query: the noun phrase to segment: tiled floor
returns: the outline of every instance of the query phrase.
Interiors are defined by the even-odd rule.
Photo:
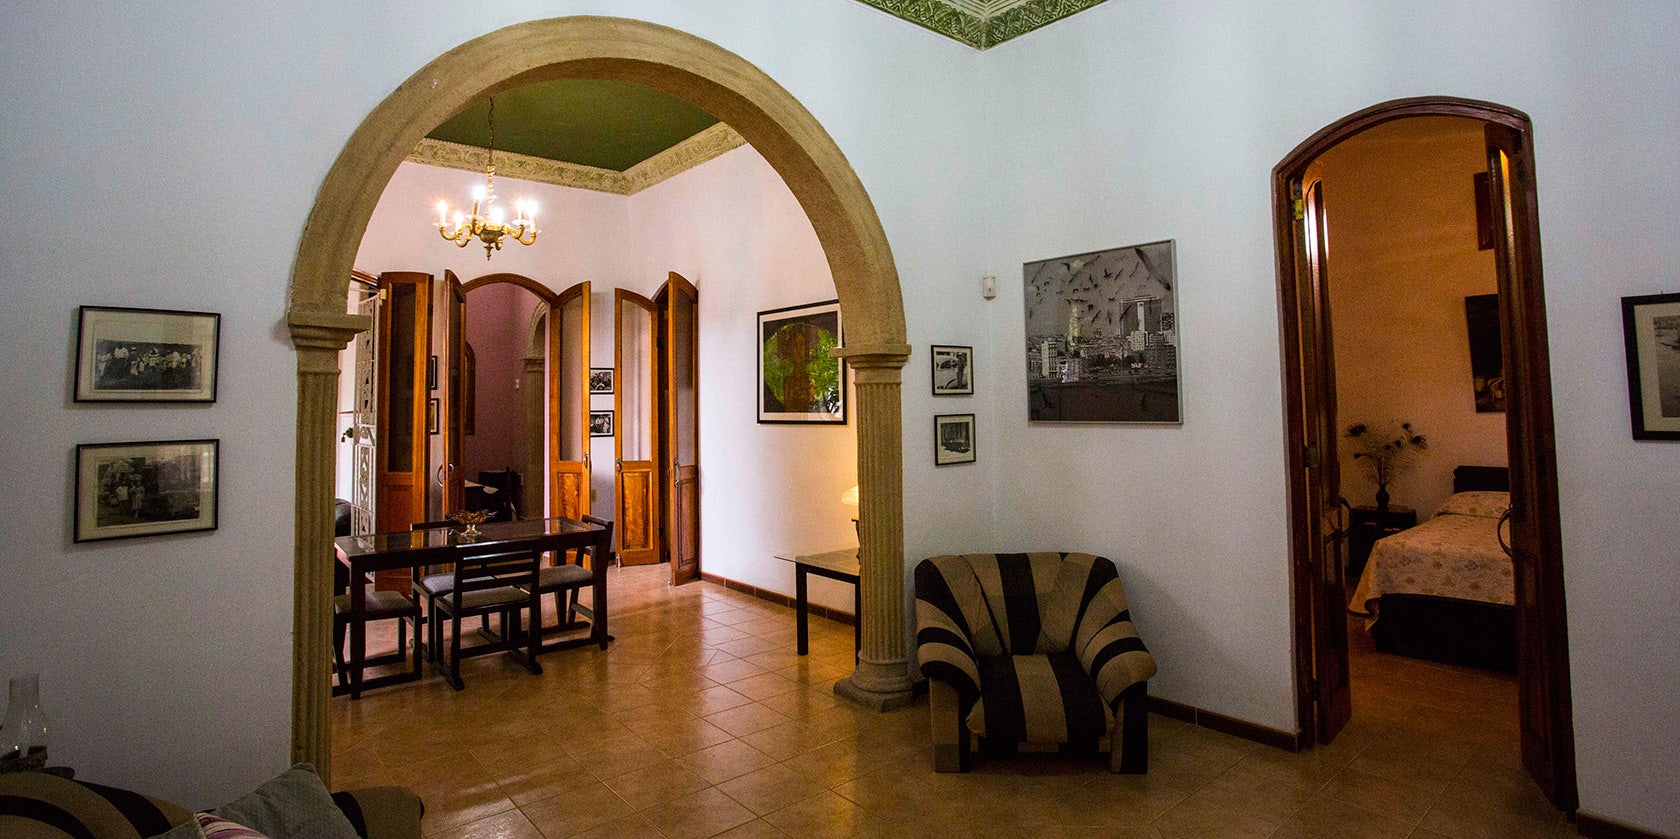
[[[333,703],[336,787],[398,782],[416,789],[427,801],[426,834],[437,839],[560,839],[564,837],[948,836],[953,837],[1419,837],[1554,837],[1575,835],[1522,772],[1516,759],[1515,682],[1509,678],[1380,655],[1355,631],[1355,719],[1332,745],[1296,755],[1164,718],[1151,717],[1151,766],[1147,776],[1111,776],[1098,759],[1037,755],[996,761],[978,758],[971,774],[932,773],[925,701],[888,715],[867,712],[834,698],[830,685],[851,670],[851,627],[813,618],[812,656],[795,656],[792,612],[704,582],[671,589],[663,566],[611,572],[612,630],[618,639],[607,653],[591,648],[546,655],[538,678],[499,655],[469,660],[462,669],[468,688],[457,694],[436,677]]]

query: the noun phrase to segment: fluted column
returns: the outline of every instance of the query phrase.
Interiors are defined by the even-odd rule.
[[[371,326],[369,318],[338,312],[294,309],[288,321],[298,358],[298,388],[295,477],[292,761],[313,763],[327,783],[331,783],[331,748],[328,709],[331,687],[330,679],[333,505],[335,474],[338,355],[356,333]]]
[[[911,352],[907,344],[878,347],[847,347],[836,351],[851,367],[856,385],[860,555],[861,649],[855,671],[834,685],[836,694],[882,711],[908,704],[913,697],[908,667],[904,591],[902,465],[901,371]]]

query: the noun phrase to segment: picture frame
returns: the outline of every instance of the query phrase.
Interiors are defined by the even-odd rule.
[[[934,416],[934,461],[936,466],[972,463],[977,461],[975,414],[948,414]]]
[[[589,415],[590,437],[614,437],[614,410],[602,410],[600,411],[591,411]]]
[[[608,367],[604,368],[590,367],[589,372],[589,394],[594,395],[610,395],[614,393],[615,375],[615,368]]]
[[[843,326],[838,299],[757,312],[756,332],[757,380],[757,422],[761,424],[791,423],[844,425],[847,421],[848,401],[846,365],[842,359],[832,357],[829,351],[843,345]]]
[[[1095,423],[1137,425],[1182,425],[1175,241],[1169,239],[1025,263],[1023,267],[1027,376],[1028,420],[1035,423]]]
[[[76,373],[73,400],[82,403],[113,402],[148,403],[215,403],[219,368],[219,313],[140,308],[82,306],[78,309]]]
[[[1507,405],[1505,387],[1501,332],[1497,293],[1465,296],[1466,320],[1474,406],[1477,413],[1504,413]]]
[[[435,435],[440,433],[440,398],[436,397],[432,397],[427,400],[426,418],[427,428],[428,435]]]
[[[219,439],[181,440],[81,444],[76,446],[73,541],[79,543],[216,530],[219,525]]]
[[[1623,297],[1622,302],[1624,334],[1626,346],[1631,427],[1632,437],[1637,440],[1680,440],[1680,293]]]
[[[931,393],[935,396],[974,395],[973,350],[972,346],[942,345],[931,345],[930,355]]]
[[[427,374],[427,386],[428,390],[438,390],[438,356],[434,354],[428,357]]]

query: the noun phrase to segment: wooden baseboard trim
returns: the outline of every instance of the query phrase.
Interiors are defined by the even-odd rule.
[[[1254,723],[1165,699],[1151,695],[1149,699],[1149,711],[1177,720],[1292,752],[1299,752],[1303,746],[1302,739],[1299,735],[1259,725]]]
[[[1580,811],[1575,814],[1577,832],[1581,836],[1596,839],[1672,839],[1674,838]]]
[[[702,580],[770,602],[790,608],[795,607],[795,598],[784,594],[702,571],[701,576]],[[807,609],[810,615],[823,617],[848,626],[856,624],[852,614],[809,602]]]

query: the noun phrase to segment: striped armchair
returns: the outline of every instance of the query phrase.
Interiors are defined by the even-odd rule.
[[[1125,595],[1113,562],[1090,554],[1037,553],[948,555],[926,559],[915,570],[918,663],[931,684],[930,708],[935,771],[956,773],[967,769],[971,733],[988,752],[1013,752],[1021,746],[1109,752],[1111,771],[1134,774],[1147,772],[1147,680],[1158,670],[1130,618]]]

